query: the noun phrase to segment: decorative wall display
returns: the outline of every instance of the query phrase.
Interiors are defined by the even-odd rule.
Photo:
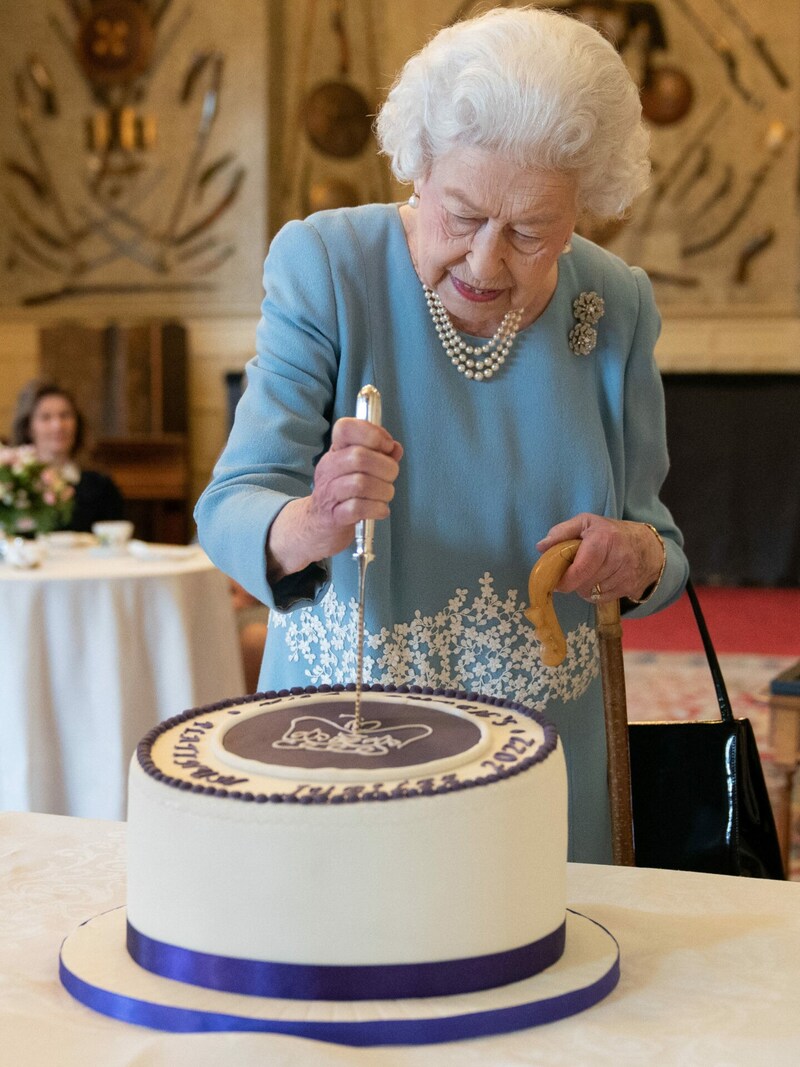
[[[158,313],[252,307],[257,295],[265,242],[266,19],[262,0],[237,0],[237,5],[192,5],[186,0],[45,0],[34,6],[22,0],[3,0],[0,23],[0,212],[2,216],[1,298],[5,307],[124,312],[126,307]]]
[[[664,315],[790,315],[796,313],[800,262],[800,224],[797,207],[798,127],[800,123],[800,5],[794,0],[553,0],[539,5],[559,9],[592,24],[613,41],[640,87],[644,114],[652,134],[652,184],[624,220],[582,219],[581,232],[649,271]],[[286,41],[284,79],[293,88],[274,120],[282,131],[283,176],[275,222],[303,215],[316,208],[375,199],[399,199],[401,193],[380,160],[381,174],[376,177],[372,139],[356,160],[332,160],[298,134],[297,103],[307,100],[297,87],[331,76],[338,56],[323,0],[305,0],[303,24],[300,5],[284,0]],[[400,65],[440,27],[485,11],[488,5],[479,0],[408,0],[401,8],[383,0],[349,0],[349,77],[377,108]],[[329,199],[313,194],[322,187]],[[522,0],[498,6],[523,6]]]
[[[604,243],[650,273],[662,311],[693,314],[791,314],[796,310],[798,272],[797,131],[800,114],[798,47],[800,40],[800,7],[792,0],[761,3],[750,0],[661,0],[653,4],[610,0],[599,5],[572,5],[577,9],[593,6],[622,12],[629,32],[616,42],[642,89],[643,109],[652,133],[653,178],[651,186],[634,207],[628,220]]]
[[[800,40],[800,7],[792,0],[761,3],[750,0],[659,0],[647,4],[625,0],[545,5],[564,8],[606,33],[619,49],[641,89],[643,111],[651,130],[653,170],[651,187],[634,206],[627,220],[609,227],[584,219],[585,231],[627,260],[645,267],[654,283],[662,310],[689,314],[754,313],[789,314],[796,310],[799,272],[797,194],[797,132],[800,110],[798,47]]]
[[[371,129],[379,98],[382,79],[376,25],[381,0],[304,0],[304,4],[286,4],[285,43],[286,64],[283,75],[286,88],[283,108],[273,110],[273,118],[280,133],[281,175],[279,190],[278,223],[317,210],[391,199],[389,176],[384,162],[378,158],[375,140]]]

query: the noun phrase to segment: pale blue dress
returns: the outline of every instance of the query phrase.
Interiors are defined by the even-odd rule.
[[[265,544],[271,522],[289,499],[310,493],[315,464],[327,446],[333,421],[355,413],[356,393],[370,382],[382,395],[383,423],[405,449],[389,519],[376,524],[376,559],[367,574],[365,678],[372,682],[440,686],[503,695],[542,711],[559,729],[569,765],[571,860],[611,862],[602,696],[592,606],[575,595],[556,595],[556,608],[568,638],[568,657],[558,669],[541,665],[524,616],[529,570],[538,557],[535,544],[554,524],[583,511],[653,523],[667,543],[667,564],[661,585],[639,615],[664,607],[681,592],[688,572],[680,533],[657,496],[667,471],[663,394],[653,354],[660,323],[646,275],[578,236],[571,252],[560,258],[557,290],[542,316],[519,335],[504,368],[488,383],[468,380],[451,365],[433,328],[396,205],[373,205],[318,214],[286,225],[272,242],[264,271],[265,298],[257,338],[257,356],[247,365],[247,388],[238,406],[232,433],[196,510],[200,542],[216,564],[272,609],[260,685],[264,689],[355,680],[358,567],[350,549],[270,588],[265,575]],[[576,322],[572,302],[583,292],[599,293],[606,305],[590,355],[574,354],[567,339]]]

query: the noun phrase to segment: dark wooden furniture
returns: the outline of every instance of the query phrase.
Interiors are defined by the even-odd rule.
[[[180,323],[156,322],[98,327],[69,322],[41,330],[40,374],[44,378],[55,381],[72,392],[87,420],[86,464],[112,475],[125,497],[127,517],[135,523],[136,536],[146,540],[185,543],[190,533],[187,373],[187,342],[185,329]]]
[[[134,522],[137,537],[150,541],[185,544],[189,537],[189,519],[187,499],[189,473],[186,436],[179,434],[144,435],[101,439],[96,442],[92,451],[93,462],[112,476],[125,498],[126,516]]]

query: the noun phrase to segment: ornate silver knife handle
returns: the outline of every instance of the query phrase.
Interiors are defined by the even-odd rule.
[[[356,418],[365,420],[375,425],[381,425],[382,416],[381,403],[381,396],[378,390],[372,385],[366,385],[358,392],[356,407]],[[374,559],[373,545],[374,541],[374,520],[361,520],[356,524],[355,537],[355,548],[354,558],[358,559],[364,556],[369,563]]]

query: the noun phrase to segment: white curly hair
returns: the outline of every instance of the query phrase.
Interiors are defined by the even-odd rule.
[[[375,129],[381,151],[389,157],[396,179],[407,184],[427,175],[435,160],[456,146],[482,147],[522,167],[533,166],[576,175],[580,209],[605,218],[622,215],[649,181],[649,135],[643,123],[638,90],[617,51],[603,36],[580,20],[551,10],[530,8],[498,9],[439,31],[422,50],[408,60],[396,80],[376,120]]]

